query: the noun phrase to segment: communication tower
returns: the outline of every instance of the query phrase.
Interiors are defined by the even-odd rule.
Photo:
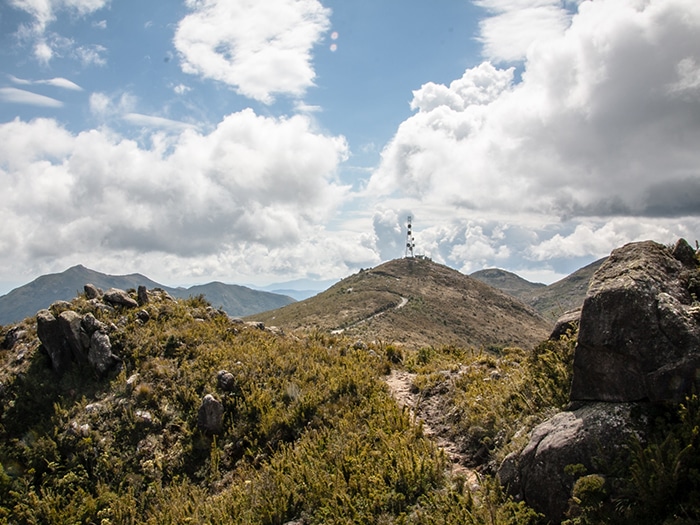
[[[405,258],[413,258],[414,256],[415,241],[412,232],[412,217],[410,214],[407,219],[407,234],[406,245]]]

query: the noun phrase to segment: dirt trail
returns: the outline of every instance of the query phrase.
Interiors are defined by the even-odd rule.
[[[345,328],[336,329],[331,331],[331,334],[341,334],[347,329],[352,328],[384,314],[386,312],[380,312],[359,320],[353,323]],[[395,310],[398,310],[404,307],[408,302],[408,298],[400,296],[400,300],[399,304],[394,307]]]
[[[399,405],[408,409],[415,420],[421,422],[425,436],[435,441],[438,447],[443,450],[451,461],[451,473],[460,474],[466,477],[472,490],[479,486],[478,475],[474,470],[463,466],[467,459],[465,455],[460,452],[458,444],[448,438],[445,433],[438,430],[440,419],[439,408],[429,399],[423,399],[417,394],[412,391],[412,382],[416,375],[400,370],[393,370],[385,380],[392,395]]]

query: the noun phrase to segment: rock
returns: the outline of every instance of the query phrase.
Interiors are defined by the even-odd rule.
[[[696,267],[698,263],[695,250],[689,245],[685,239],[679,239],[675,245],[672,252],[672,256],[681,262],[685,266],[692,268]]]
[[[143,323],[147,323],[150,319],[150,315],[147,311],[142,309],[136,314],[137,319]]]
[[[140,379],[140,375],[138,373],[134,373],[127,379],[126,384],[126,389],[127,393],[131,394],[134,390]]]
[[[55,316],[59,316],[61,312],[71,309],[72,307],[71,303],[63,300],[53,302],[49,307],[49,311]]]
[[[556,321],[555,326],[549,338],[552,341],[557,341],[569,333],[573,334],[577,332],[579,326],[581,311],[580,307],[579,309],[572,310],[565,313]]]
[[[693,305],[693,298],[688,290],[689,274],[694,275],[698,272],[678,260],[666,246],[650,241],[629,244],[613,251],[608,259],[593,276],[582,308],[577,346],[575,350],[571,400],[583,400],[624,402],[642,400],[679,402],[695,388],[700,387],[700,375],[696,374],[700,366],[700,307]],[[678,242],[673,251],[686,260],[687,250]]]
[[[105,332],[97,331],[92,334],[88,354],[88,361],[98,374],[102,375],[106,374],[121,364],[121,360],[112,353],[111,343],[109,337]]]
[[[94,285],[89,283],[84,285],[84,292],[87,300],[94,299],[98,299],[102,294],[101,290],[100,290]]]
[[[220,390],[227,392],[234,392],[236,385],[235,376],[231,373],[225,370],[220,370],[217,374],[217,384]]]
[[[582,464],[587,474],[600,472],[600,467],[611,465],[626,453],[626,446],[634,436],[641,436],[646,422],[641,418],[634,418],[633,413],[638,412],[633,404],[591,403],[571,412],[561,412],[539,425],[532,431],[528,445],[519,453],[508,456],[499,469],[497,474],[500,481],[507,486],[511,493],[521,497],[536,510],[543,513],[551,522],[558,523],[563,519],[576,477],[567,471],[569,466]]]
[[[128,293],[122,290],[114,288],[111,288],[105,292],[103,296],[103,300],[115,306],[122,306],[128,308],[134,308],[139,306],[136,300],[130,297]]]
[[[198,412],[198,427],[207,434],[219,434],[223,428],[223,419],[224,409],[222,403],[216,399],[211,394],[207,394],[204,398]]]
[[[113,354],[109,337],[107,334],[108,326],[96,319],[90,312],[81,317],[76,311],[68,310],[61,312],[57,319],[47,310],[41,310],[37,315],[37,334],[52,363],[53,369],[60,373],[64,372],[72,362],[77,362],[82,365],[88,363],[98,374],[103,375],[121,365],[121,359]]]
[[[70,364],[71,360],[71,352],[67,345],[58,321],[50,311],[45,309],[40,311],[36,314],[37,322],[37,335],[50,359],[52,367],[56,372],[61,373],[65,371]]]
[[[11,350],[15,345],[27,335],[27,331],[22,329],[18,325],[9,329],[5,335],[1,344],[0,348],[7,350]]]
[[[149,302],[149,298],[146,286],[140,285],[137,290],[137,301],[140,306],[144,306],[143,305],[148,303]]]
[[[71,310],[67,310],[58,315],[58,323],[66,345],[70,349],[73,360],[81,363],[85,361],[85,355],[84,351],[89,345],[89,338],[82,329],[82,319],[79,314]]]
[[[107,333],[108,332],[108,328],[106,324],[98,320],[94,317],[92,313],[87,313],[82,317],[81,325],[86,334],[91,337],[94,332],[99,331]],[[89,346],[89,342],[87,346],[85,347]]]

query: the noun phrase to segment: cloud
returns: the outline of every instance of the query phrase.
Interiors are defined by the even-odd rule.
[[[13,243],[12,256],[15,265],[33,260],[56,261],[102,253],[102,257],[123,257],[125,253],[140,253],[155,260],[169,256],[180,265],[188,258],[241,260],[233,255],[275,250],[278,265],[285,250],[292,250],[301,242],[310,251],[309,242],[318,245],[322,236],[322,225],[344,200],[347,189],[335,180],[337,165],[348,155],[345,138],[315,133],[308,118],[302,116],[280,119],[257,116],[251,109],[229,115],[208,135],[189,129],[172,138],[157,134],[151,136],[152,147],[144,148],[107,130],[91,130],[74,135],[50,118],[27,122],[16,120],[0,125],[0,183],[6,191],[0,218],[2,224],[0,244]],[[313,257],[314,251],[299,252],[296,257]],[[9,266],[9,259],[3,259],[0,266]]]
[[[35,24],[34,29],[37,33],[42,33],[45,29],[47,25],[55,20],[57,11],[68,10],[79,16],[83,16],[98,10],[106,6],[110,0],[9,0],[10,5],[16,8],[24,11],[31,15],[34,19]]]
[[[483,45],[483,54],[487,59],[497,62],[512,62],[524,59],[530,46],[538,42],[559,39],[570,23],[570,16],[562,0],[475,0],[475,4],[487,10],[491,15],[480,22],[479,26],[480,32],[478,39]]]
[[[180,53],[182,71],[223,82],[233,87],[242,95],[269,104],[280,94],[300,97],[313,83],[315,73],[311,64],[311,51],[330,27],[330,10],[323,7],[318,0],[269,0],[261,3],[248,0],[187,0],[192,12],[179,22],[173,43]]]
[[[51,79],[33,80],[22,79],[9,75],[9,79],[14,83],[20,85],[47,85],[73,91],[83,91],[83,88],[71,81],[67,79],[59,77],[53,78]]]
[[[57,19],[57,14],[62,11],[69,11],[71,15],[80,17],[88,15],[108,5],[110,0],[9,0],[10,5],[27,13],[32,17],[33,21],[32,25],[24,25],[18,29],[18,35],[21,39],[31,42],[34,56],[42,64],[47,65],[56,55],[58,49],[65,48],[68,43],[72,46],[73,42],[55,33],[47,34],[47,27]],[[87,59],[89,63],[99,63],[100,56],[96,49],[101,46],[91,47],[85,47],[79,46],[74,52],[79,56]]]
[[[568,28],[556,38],[545,39],[528,46],[521,80],[516,82],[510,69],[499,69],[489,63],[467,70],[463,76],[448,86],[428,83],[414,93],[412,107],[418,112],[402,123],[382,154],[382,162],[369,181],[367,194],[412,198],[424,204],[450,205],[457,210],[515,218],[524,214],[537,214],[552,221],[591,217],[643,216],[650,217],[683,217],[700,215],[698,200],[700,172],[700,131],[697,104],[696,64],[700,63],[700,4],[692,0],[650,0],[645,2],[611,0],[581,3]]]
[[[128,113],[122,117],[123,119],[131,124],[148,128],[159,128],[174,131],[181,131],[185,129],[196,128],[197,126],[192,124],[156,116],[146,115],[138,113]]]
[[[92,65],[99,66],[104,66],[108,63],[104,56],[108,50],[104,46],[98,45],[90,45],[88,46],[77,46],[72,50],[71,55],[80,61],[84,67]]]
[[[50,97],[15,88],[5,87],[0,89],[0,101],[8,103],[30,105],[40,107],[59,108],[63,106],[63,102]]]
[[[560,278],[627,242],[648,239],[671,243],[683,236],[693,243],[700,230],[700,115],[697,104],[700,99],[700,4],[691,0],[602,0],[578,3],[565,28],[556,20],[545,37],[514,44],[523,60],[517,69],[483,62],[447,85],[429,82],[414,91],[411,107],[416,113],[401,123],[391,141],[383,149],[379,166],[374,170],[363,193],[378,211],[414,209],[419,217],[414,223],[416,251],[469,273],[484,267],[503,267],[525,276]],[[514,7],[554,6],[558,3],[504,0],[488,4],[509,13]],[[494,59],[505,60],[505,53],[494,53]]]

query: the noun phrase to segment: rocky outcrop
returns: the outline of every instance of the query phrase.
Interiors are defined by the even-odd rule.
[[[609,465],[619,460],[625,453],[625,447],[634,436],[642,436],[645,423],[644,418],[632,416],[637,411],[633,404],[591,403],[573,411],[561,412],[538,426],[532,431],[529,443],[520,454],[514,454],[506,458],[498,473],[499,480],[537,510],[544,513],[551,521],[558,523],[563,519],[576,477],[572,471],[572,467],[588,472],[599,472],[602,466]]]
[[[37,313],[37,334],[51,362],[52,368],[59,373],[63,373],[74,363],[81,365],[89,365],[99,375],[104,375],[121,366],[121,359],[112,352],[112,346],[108,334],[109,328],[90,313],[82,315],[71,309],[71,304],[66,302],[58,302],[51,305],[50,309],[42,310]],[[105,307],[100,298],[107,300],[107,294],[101,295],[93,286],[85,285],[86,297],[92,297],[91,301],[100,303],[92,303],[96,308]],[[129,296],[124,291],[112,289],[112,297]]]
[[[578,336],[574,359],[572,384],[570,398],[578,408],[557,414],[534,429],[527,445],[520,453],[510,455],[499,468],[498,476],[511,492],[545,515],[553,522],[560,522],[564,515],[576,477],[572,475],[570,466],[581,466],[586,473],[605,474],[607,467],[624,459],[625,447],[633,437],[644,440],[645,421],[641,416],[653,402],[678,402],[700,385],[700,308],[694,288],[700,281],[700,273],[695,252],[682,238],[672,249],[651,241],[632,243],[615,250],[593,276],[578,321]],[[552,335],[556,339],[577,323],[577,316],[573,313],[558,323]]]
[[[661,401],[679,401],[695,387],[700,386],[695,371],[700,370],[700,306],[695,304],[688,287],[690,280],[698,273],[693,250],[681,239],[673,250],[652,241],[633,243],[613,251],[610,257],[595,274],[582,308],[577,346],[575,352],[573,382],[571,392],[571,400],[596,400],[622,402],[642,400]]]
[[[89,313],[82,316],[75,311],[69,310],[61,312],[57,318],[48,310],[43,310],[37,313],[37,334],[51,361],[52,367],[55,371],[61,373],[65,372],[72,363],[76,362],[82,364],[88,363],[98,374],[103,375],[121,365],[121,359],[113,354],[106,326]]]

